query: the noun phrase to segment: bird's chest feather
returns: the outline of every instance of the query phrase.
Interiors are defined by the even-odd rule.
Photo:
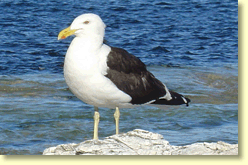
[[[65,80],[71,91],[80,99],[87,103],[92,104],[93,100],[97,97],[98,97],[100,91],[105,84],[104,77],[101,73],[100,70],[101,65],[99,55],[99,51],[101,50],[97,50],[93,51],[93,49],[89,49],[89,45],[88,47],[83,47],[87,45],[80,45],[75,44],[71,45],[67,52],[65,59],[64,66],[64,74]]]
[[[77,87],[83,88],[81,87],[88,88],[93,82],[90,80],[98,73],[99,61],[97,57],[94,52],[87,51],[87,49],[84,51],[81,50],[77,51],[71,47],[70,46],[66,55],[64,65],[64,75],[66,82],[70,88],[79,88]]]

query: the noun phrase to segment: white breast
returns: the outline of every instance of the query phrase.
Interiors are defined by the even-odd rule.
[[[85,43],[76,37],[72,42],[68,50],[65,58],[64,69],[64,74],[65,80],[71,91],[81,100],[86,103],[96,106],[101,107],[105,107],[114,108],[117,106],[121,107],[125,107],[130,105],[131,97],[125,93],[119,90],[109,79],[104,76],[107,70],[107,62],[106,64],[107,56],[111,49],[108,45],[103,45],[98,48],[92,47],[86,43]]]

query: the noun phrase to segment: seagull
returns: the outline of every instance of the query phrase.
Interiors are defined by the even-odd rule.
[[[104,37],[106,25],[98,15],[91,13],[87,13],[76,17],[69,27],[61,31],[58,36],[58,40],[64,39],[71,35],[75,36],[70,45],[65,56],[64,67],[64,78],[71,92],[79,99],[86,103],[94,106],[94,132],[93,139],[98,140],[98,127],[100,119],[100,115],[98,107],[103,107],[115,109],[114,115],[116,127],[116,134],[119,134],[119,126],[120,108],[126,108],[138,105],[149,105],[153,104],[168,105],[178,105],[185,104],[188,106],[190,100],[182,95],[168,89],[165,84],[158,80],[152,73],[148,71],[145,64],[138,58],[121,48],[113,47],[109,46],[104,43]]]

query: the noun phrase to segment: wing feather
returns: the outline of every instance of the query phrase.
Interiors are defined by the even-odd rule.
[[[108,68],[107,73],[105,76],[111,80],[118,88],[132,97],[131,104],[143,104],[149,102],[153,100],[157,100],[161,97],[165,96],[166,92],[164,84],[154,77],[154,75],[147,70],[145,65],[140,59],[129,53],[125,50],[120,48],[111,47],[111,50],[107,58],[107,64]]]

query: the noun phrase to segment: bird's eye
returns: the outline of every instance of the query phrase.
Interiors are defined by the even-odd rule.
[[[89,21],[84,21],[86,22],[82,22],[85,24],[89,24]]]

